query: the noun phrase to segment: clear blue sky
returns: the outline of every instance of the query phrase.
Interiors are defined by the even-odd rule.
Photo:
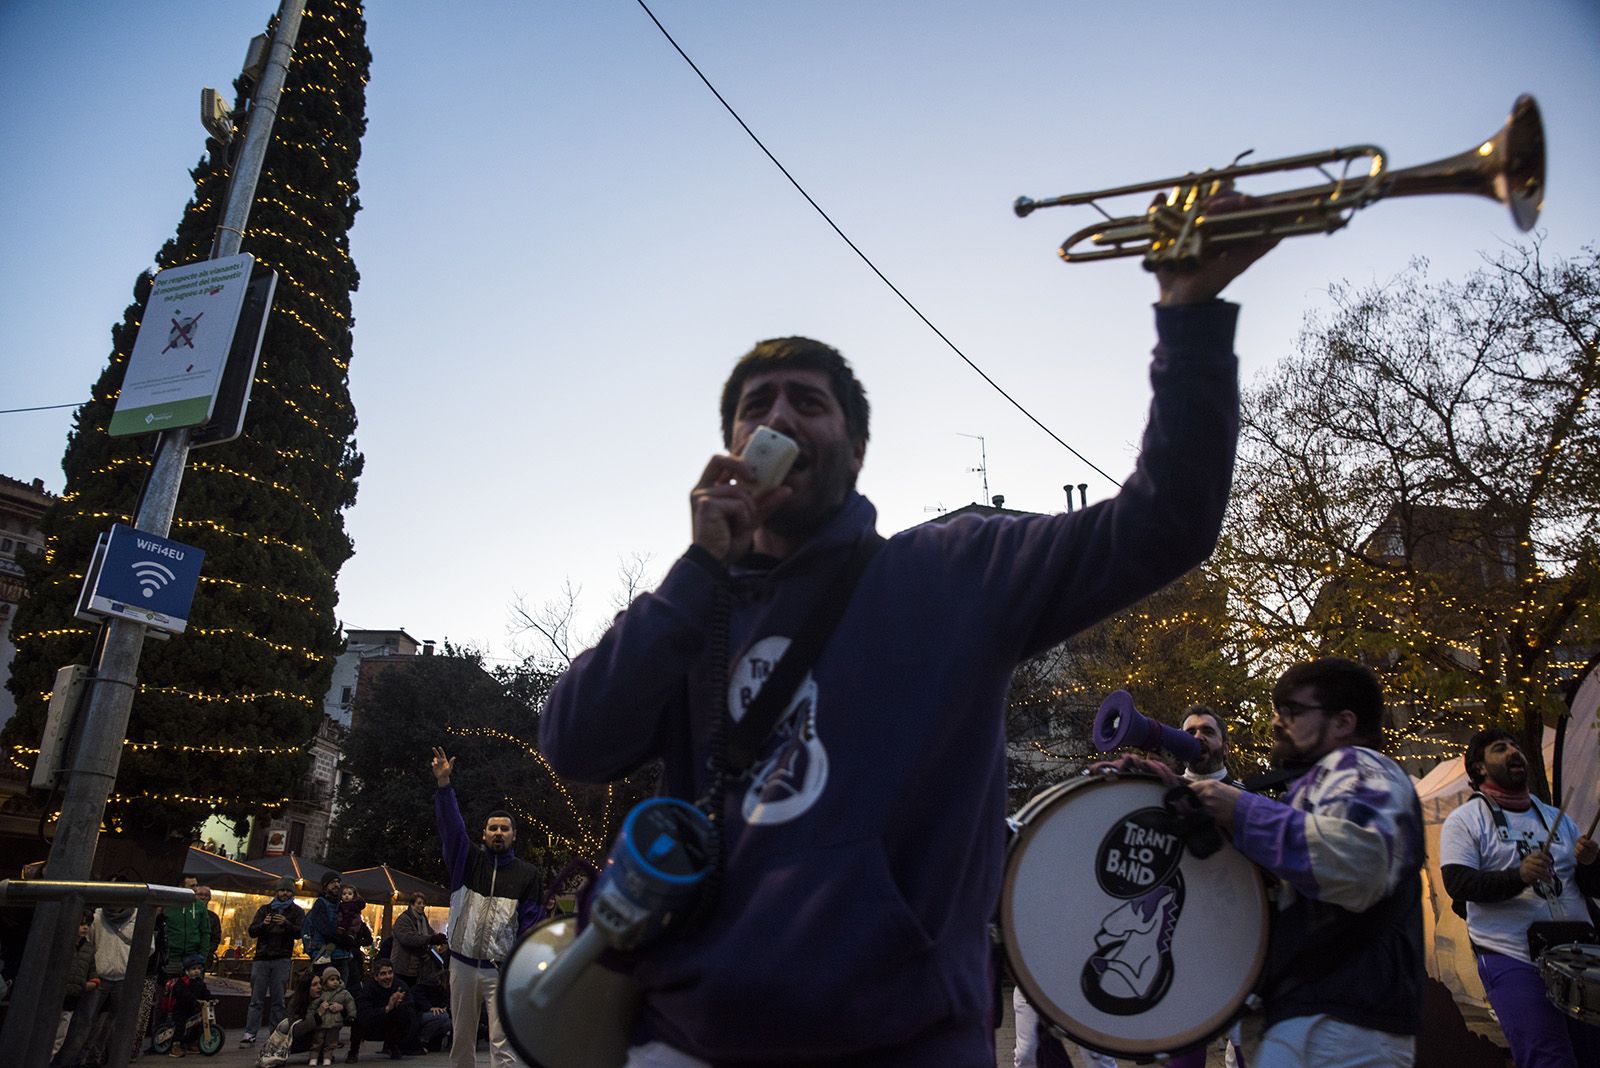
[[[841,347],[867,384],[876,416],[862,484],[889,533],[980,496],[978,434],[986,439],[990,491],[1027,510],[1062,508],[1062,483],[1089,482],[1091,500],[1113,490],[995,394],[877,280],[753,146],[633,1],[444,4],[387,0],[368,9],[372,69],[353,253],[360,271],[351,384],[367,466],[349,522],[358,553],[340,575],[342,620],[509,650],[507,606],[519,592],[536,604],[577,583],[590,626],[606,617],[620,557],[646,553],[656,574],[687,544],[687,490],[718,444],[715,398],[730,362],[759,338],[805,332]],[[968,3],[951,0],[654,0],[656,14],[762,139],[855,242],[967,354],[1072,446],[1120,479],[1143,424],[1153,284],[1134,261],[1066,267],[1053,254],[1064,235],[1090,222],[1089,209],[1054,209],[1017,221],[1009,203],[1222,165],[1246,147],[1263,158],[1370,140],[1402,167],[1459,152],[1496,130],[1518,92],[1534,92],[1544,110],[1550,154],[1546,249],[1563,256],[1600,237],[1600,10],[1592,0],[1302,3],[1249,0],[1208,12],[1187,4]],[[61,3],[6,0],[0,21],[0,408],[79,402],[99,373],[134,277],[175,228],[204,139],[197,117],[201,86],[227,87],[272,0]],[[1438,279],[1458,277],[1517,235],[1504,210],[1487,200],[1440,196],[1378,204],[1338,236],[1290,241],[1228,291],[1245,307],[1238,346],[1248,379],[1291,349],[1306,314],[1326,305],[1330,283],[1385,280],[1422,255]],[[0,416],[0,472],[57,489],[70,411]]]

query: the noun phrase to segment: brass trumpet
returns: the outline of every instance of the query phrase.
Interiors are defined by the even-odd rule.
[[[1233,165],[1178,177],[1039,200],[1019,196],[1013,210],[1021,218],[1042,207],[1090,204],[1107,220],[1076,232],[1061,245],[1060,254],[1066,263],[1141,255],[1148,270],[1161,263],[1194,262],[1210,247],[1236,242],[1313,233],[1332,233],[1346,226],[1356,211],[1386,197],[1463,193],[1487,196],[1507,205],[1518,228],[1531,230],[1542,208],[1545,179],[1544,135],[1539,110],[1532,95],[1519,96],[1504,127],[1480,145],[1446,159],[1395,171],[1387,170],[1387,154],[1375,145],[1357,145],[1254,163]],[[1231,190],[1240,177],[1316,167],[1327,183],[1257,196],[1242,210],[1207,215],[1203,208],[1208,197]],[[1096,203],[1102,199],[1168,189],[1143,215],[1114,217]],[[1366,160],[1365,174],[1351,174],[1357,163]],[[1079,251],[1075,247],[1087,243],[1095,248]],[[1337,178],[1328,168],[1342,168]]]

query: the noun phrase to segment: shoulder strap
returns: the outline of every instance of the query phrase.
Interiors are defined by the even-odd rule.
[[[1553,841],[1558,840],[1560,822],[1564,815],[1562,811],[1547,805],[1538,797],[1530,795],[1531,806],[1537,815],[1549,838]]]
[[[1507,820],[1501,807],[1481,792],[1476,790],[1471,793],[1471,798],[1475,798],[1483,802],[1490,812],[1496,827],[1498,835],[1502,841],[1510,841],[1510,835]]]
[[[742,718],[730,728],[727,739],[727,768],[735,775],[741,774],[753,764],[762,745],[786,708],[805,673],[810,670],[848,605],[861,574],[885,540],[874,531],[857,544],[831,584],[827,587]]]

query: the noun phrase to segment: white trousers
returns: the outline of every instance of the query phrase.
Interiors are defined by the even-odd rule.
[[[452,1026],[450,1061],[453,1068],[475,1068],[477,1034],[481,1004],[487,1003],[491,1068],[518,1068],[520,1063],[506,1037],[500,1017],[496,993],[499,975],[498,970],[476,967],[451,956],[449,964],[450,974],[450,1011]]]
[[[1015,1068],[1036,1068],[1038,1055],[1037,1048],[1039,1038],[1037,1027],[1039,1020],[1037,1011],[1027,999],[1019,987],[1013,993],[1014,1032],[1015,1038],[1013,1059]],[[1075,1048],[1080,1059],[1091,1068],[1116,1068],[1115,1058],[1088,1049],[1063,1043],[1070,1050]]]
[[[1322,1014],[1283,1020],[1264,1032],[1258,1052],[1245,1051],[1250,1068],[1295,1068],[1313,1064],[1319,1068],[1412,1068],[1415,1055],[1415,1039],[1411,1036],[1401,1036],[1360,1027]]]
[[[630,1048],[627,1060],[622,1068],[713,1068],[707,1062],[677,1050],[660,1041],[653,1041],[646,1044]]]

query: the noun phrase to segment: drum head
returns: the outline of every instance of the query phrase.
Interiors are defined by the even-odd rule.
[[[1082,1045],[1125,1057],[1177,1051],[1215,1036],[1236,1014],[1260,973],[1266,951],[1267,903],[1260,875],[1230,844],[1202,860],[1189,854],[1161,802],[1167,788],[1154,778],[1124,776],[1079,778],[1043,793],[1017,814],[1022,827],[1008,853],[1001,903],[1001,923],[1005,952],[1019,987],[1045,1020]]]
[[[501,970],[497,993],[502,1026],[517,1055],[534,1068],[618,1068],[626,1059],[630,1036],[641,1003],[638,988],[630,978],[594,964],[585,969],[566,994],[545,1010],[535,1009],[530,996],[536,982],[559,954],[571,946],[578,933],[576,916],[565,916],[544,921],[528,931],[517,944]]]

